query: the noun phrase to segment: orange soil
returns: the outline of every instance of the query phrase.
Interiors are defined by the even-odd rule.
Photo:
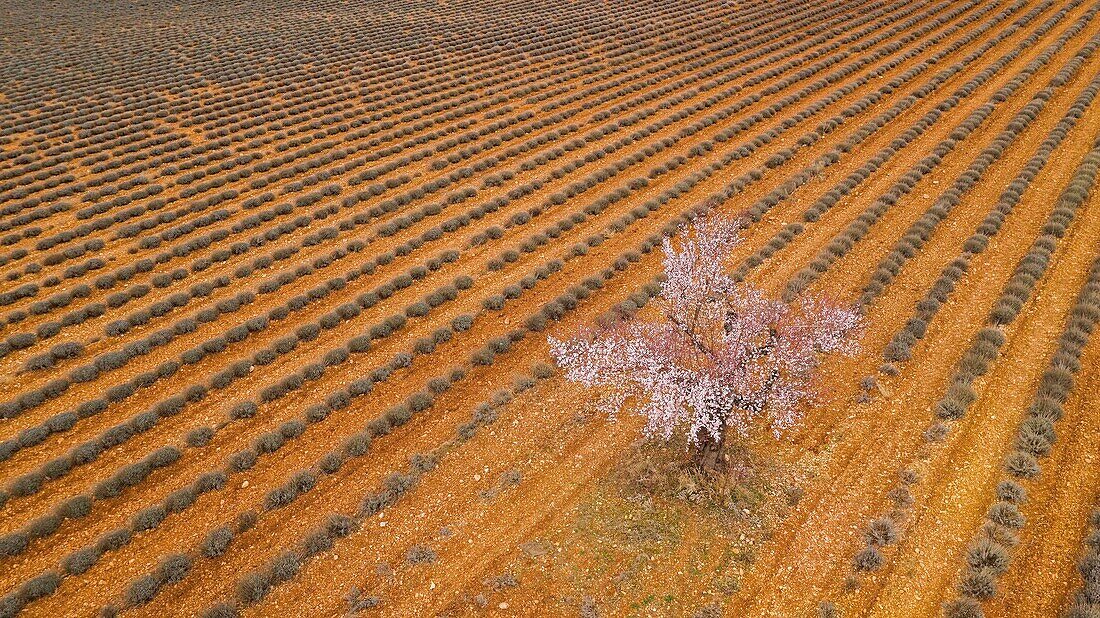
[[[130,615],[202,615],[213,603],[236,600],[238,578],[300,542],[332,513],[355,514],[362,499],[419,452],[441,457],[413,488],[253,605],[239,605],[243,615],[343,616],[353,587],[383,601],[362,615],[577,615],[589,595],[602,615],[687,615],[712,603],[734,616],[810,616],[822,600],[835,600],[848,616],[932,616],[955,589],[965,549],[987,509],[1016,429],[1094,256],[1100,231],[1097,191],[1082,207],[989,373],[977,382],[979,398],[943,444],[930,447],[920,437],[954,367],[1100,129],[1096,104],[1082,117],[935,318],[898,375],[886,378],[870,403],[855,404],[861,378],[876,373],[885,346],[1004,189],[1100,68],[1100,56],[1090,57],[960,203],[869,310],[862,355],[827,361],[824,402],[784,439],[750,438],[767,490],[726,521],[621,508],[607,482],[638,447],[639,418],[611,420],[594,411],[593,395],[552,376],[499,409],[499,418],[465,442],[453,437],[477,406],[548,358],[544,333],[531,332],[487,368],[470,364],[470,355],[588,277],[615,274],[548,331],[561,337],[609,310],[660,272],[659,250],[613,265],[671,222],[751,169],[762,174],[719,207],[735,216],[948,66],[1004,31],[1003,23],[963,46],[955,41],[1011,4],[1001,1],[977,18],[981,2],[697,2],[681,6],[607,2],[558,2],[537,8],[463,2],[408,9],[319,2],[270,14],[222,7],[173,13],[152,6],[68,33],[60,45],[89,55],[100,35],[119,58],[97,78],[84,68],[60,72],[42,50],[24,51],[36,69],[0,88],[0,118],[20,127],[1,141],[0,172],[36,197],[49,194],[27,162],[47,160],[46,147],[80,149],[66,166],[79,183],[100,178],[91,155],[112,161],[128,154],[124,145],[70,145],[79,132],[62,115],[92,118],[93,94],[119,91],[112,75],[136,67],[169,113],[149,117],[165,134],[211,144],[222,126],[232,126],[232,157],[256,152],[264,162],[321,142],[318,154],[362,146],[349,160],[379,151],[379,158],[351,170],[326,163],[255,190],[250,181],[301,162],[283,163],[173,202],[166,211],[234,187],[227,218],[151,249],[113,234],[122,223],[40,252],[35,241],[81,224],[77,210],[112,198],[69,196],[74,208],[27,224],[5,215],[13,233],[37,225],[42,233],[6,243],[2,251],[29,250],[0,266],[0,292],[62,274],[77,258],[26,270],[41,257],[94,237],[104,240],[105,269],[62,281],[57,290],[92,284],[90,297],[4,326],[0,338],[31,330],[153,275],[189,265],[265,228],[244,231],[101,292],[95,277],[334,183],[343,190],[317,207],[406,174],[383,192],[136,300],[0,360],[7,402],[85,363],[356,239],[366,247],[95,379],[0,424],[0,440],[10,439],[196,346],[440,225],[443,221],[540,179],[539,187],[352,282],[255,334],[6,459],[2,487],[192,384],[203,381],[339,306],[452,248],[459,257],[292,351],[62,476],[0,505],[0,535],[18,531],[164,445],[181,446],[183,458],[113,498],[94,500],[91,516],[68,521],[15,557],[0,557],[0,595],[8,594],[193,481],[286,422],[463,314],[476,315],[473,328],[440,345],[258,463],[79,574],[64,576],[56,593],[25,604],[24,615],[93,615],[108,604]],[[1088,347],[1055,449],[1030,493],[1020,547],[986,615],[1051,616],[1078,586],[1075,564],[1096,486],[1098,343]],[[1100,27],[1099,17],[1049,59],[810,288],[853,301],[900,236]],[[876,198],[1093,6],[1084,2],[907,146],[747,278],[776,294]],[[820,172],[749,227],[731,265],[738,264],[910,125],[1016,45],[1068,1],[1058,0]],[[468,373],[433,403],[284,508],[263,511],[265,495],[340,446],[373,419],[458,365]],[[460,276],[472,276],[473,287],[273,403],[262,404],[256,418],[226,422],[228,410]],[[302,56],[282,91],[270,76],[231,82],[224,65],[248,67],[294,52],[278,46],[208,56],[191,49],[207,42],[192,28],[219,30],[219,18],[246,32],[296,28],[333,57]],[[889,510],[886,494],[904,467],[919,472],[914,505],[884,566],[848,595],[842,591],[867,521]],[[310,245],[268,269],[235,279],[235,269],[279,247],[299,246],[308,235],[491,156],[500,159],[439,191],[414,195],[399,210]],[[104,336],[106,324],[220,274],[234,283],[118,337]],[[639,560],[616,540],[590,537],[619,512],[673,531]],[[193,556],[190,572],[140,607],[126,606],[127,589],[172,552]],[[941,49],[946,57],[807,146],[796,140]],[[163,24],[173,60],[120,56],[128,43],[105,30],[116,23]],[[636,178],[648,183],[526,252],[520,243]],[[317,105],[266,130],[266,144],[242,137],[254,94],[258,105]],[[261,516],[218,558],[200,557],[198,547],[209,532],[251,510]],[[87,351],[48,370],[23,372],[23,363],[61,341],[81,341]],[[565,263],[495,311],[482,305],[554,258]],[[198,81],[177,93],[164,73],[195,52]],[[7,47],[54,33],[23,10]],[[624,224],[623,216],[688,179],[694,183],[642,218]],[[796,92],[798,97],[726,141],[718,133]],[[399,161],[423,147],[432,153],[361,184],[350,182],[360,171]],[[433,202],[445,208],[388,236],[383,225]],[[433,136],[471,102],[484,103],[461,132]],[[142,111],[105,108],[139,141],[155,134],[134,126]],[[961,27],[906,63],[889,61],[952,26]],[[181,171],[162,167],[144,174],[178,195]],[[501,142],[487,141],[563,110],[573,114]],[[391,128],[370,115],[421,101],[417,118],[390,117]],[[438,553],[432,565],[407,565],[405,552],[419,544]],[[968,6],[958,16],[920,36],[906,36],[949,10]],[[0,308],[0,318],[51,295],[44,289]],[[208,446],[184,447],[191,430],[218,427]],[[588,187],[572,184],[621,160],[620,170]],[[706,167],[756,140],[752,153],[714,169]],[[670,122],[605,153],[618,140],[665,118]],[[490,22],[503,15],[499,30],[512,47],[490,45]],[[847,84],[854,89],[811,113],[808,106]],[[252,211],[243,201],[270,189],[276,200]],[[780,486],[800,484],[802,499],[788,509]],[[691,125],[743,99],[733,115],[708,124]],[[860,30],[849,44],[884,37],[856,54],[837,41]],[[652,167],[680,156],[684,164],[647,179]],[[487,263],[510,248],[519,256],[495,271]],[[194,213],[152,227],[148,235],[201,217]],[[347,137],[353,117],[379,133]],[[767,16],[781,12],[794,18],[784,34]],[[478,246],[470,239],[494,226],[503,234]],[[317,185],[292,185],[321,169],[331,172]],[[374,42],[351,37],[355,28],[378,28]],[[1030,0],[1015,8],[1006,23],[1043,4]],[[420,137],[422,143],[393,154],[382,148]],[[546,203],[529,225],[511,217]],[[3,184],[0,207],[24,200]],[[504,572],[516,573],[518,585],[491,585]],[[571,250],[595,235],[601,239],[578,257]],[[789,148],[794,156],[770,168],[769,158]],[[515,174],[494,185],[482,181],[504,169]],[[508,471],[522,473],[517,485],[499,485]],[[242,105],[223,121],[213,114],[227,105]],[[561,204],[546,201],[563,190],[576,193]],[[463,142],[446,140],[481,128],[485,132]],[[429,105],[461,99],[459,107],[428,110]],[[541,49],[518,50],[523,40],[538,40]],[[718,42],[745,46],[729,56]],[[883,63],[883,74],[854,85]],[[447,198],[467,187],[475,197]],[[887,32],[912,17],[907,31]],[[748,33],[729,33],[759,19]]]

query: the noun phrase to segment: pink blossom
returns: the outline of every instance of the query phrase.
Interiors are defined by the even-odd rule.
[[[824,353],[854,354],[858,349],[856,337],[862,326],[857,313],[821,296],[805,295],[794,307],[772,298],[756,287],[735,283],[725,271],[725,261],[740,241],[737,223],[714,216],[696,221],[677,247],[667,237],[663,245],[666,280],[653,302],[658,314],[655,320],[632,319],[602,327],[585,329],[567,341],[549,338],[551,352],[569,380],[605,390],[604,408],[613,415],[631,399],[639,413],[647,417],[646,434],[667,439],[681,427],[694,445],[707,435],[719,442],[728,427],[745,434],[753,424],[764,423],[778,436],[801,419],[804,406],[815,397],[816,374]]]

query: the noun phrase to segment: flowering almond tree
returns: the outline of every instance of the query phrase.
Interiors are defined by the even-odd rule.
[[[766,424],[777,437],[800,420],[803,406],[815,396],[815,377],[823,355],[832,352],[851,354],[857,351],[856,337],[861,326],[858,314],[819,296],[806,295],[794,306],[767,297],[760,289],[734,282],[725,271],[724,262],[740,241],[737,222],[711,216],[696,221],[677,248],[668,237],[663,245],[666,280],[654,302],[660,315],[653,321],[630,319],[604,326],[587,328],[567,342],[549,338],[551,352],[569,380],[608,389],[603,404],[612,415],[632,398],[639,413],[647,417],[646,435],[669,439],[678,428],[686,431],[698,465],[711,469],[718,461],[729,428],[745,435],[753,424]]]

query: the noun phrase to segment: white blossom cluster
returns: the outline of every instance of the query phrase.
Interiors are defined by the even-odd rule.
[[[677,248],[669,238],[663,244],[666,280],[654,302],[660,316],[651,321],[632,319],[596,328],[588,328],[567,341],[549,338],[551,352],[569,380],[606,390],[604,405],[612,415],[632,399],[638,413],[647,417],[646,435],[668,439],[679,428],[684,428],[691,443],[697,445],[708,437],[719,441],[728,427],[745,434],[754,423],[764,423],[778,436],[801,419],[805,404],[816,396],[816,374],[824,353],[854,354],[858,349],[856,338],[862,323],[857,313],[823,297],[807,294],[794,306],[770,298],[761,290],[745,284],[735,284],[725,271],[725,261],[740,241],[736,222],[710,216],[696,222]]]

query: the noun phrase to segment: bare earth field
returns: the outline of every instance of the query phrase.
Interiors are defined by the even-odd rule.
[[[28,0],[0,5],[0,616],[371,616],[1012,617],[1100,617],[1100,363],[1100,100],[1100,3],[1095,0],[363,1]],[[857,305],[867,323],[858,356],[825,359],[821,393],[802,424],[777,439],[768,432],[734,438],[720,479],[687,467],[685,444],[645,442],[637,415],[603,415],[592,392],[565,381],[549,356],[547,336],[568,337],[585,324],[646,314],[662,280],[661,242],[707,212],[742,219],[744,241],[728,260],[730,272],[790,303],[809,291]]]

